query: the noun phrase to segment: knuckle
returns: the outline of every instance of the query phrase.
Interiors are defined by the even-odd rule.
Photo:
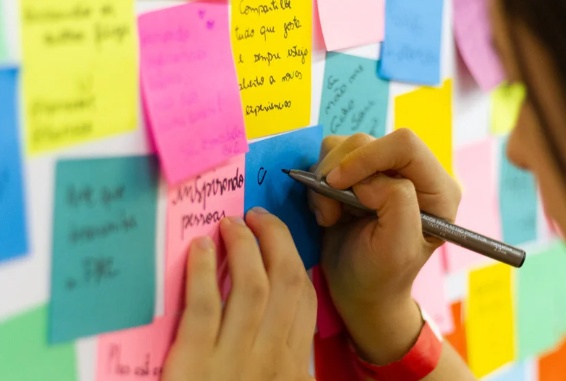
[[[280,281],[284,284],[286,288],[291,289],[298,289],[300,290],[305,282],[306,274],[303,267],[297,261],[287,260],[282,260],[277,266],[275,272]]]
[[[250,302],[258,305],[266,301],[268,297],[269,291],[269,285],[265,277],[258,273],[252,273],[247,275],[241,288],[242,293]]]
[[[208,295],[203,294],[194,297],[188,305],[190,315],[194,318],[197,319],[207,320],[213,317],[217,312],[217,307],[214,302],[212,298],[208,297]]]
[[[409,180],[403,179],[399,179],[392,182],[389,188],[390,197],[394,197],[400,199],[406,200],[407,199],[414,198],[416,194],[415,185]]]
[[[328,152],[332,150],[335,147],[340,144],[341,140],[340,136],[334,135],[330,135],[325,137],[322,141],[322,151],[324,152]]]
[[[367,134],[363,133],[355,133],[355,134],[351,136],[349,140],[350,140],[351,145],[357,148],[367,144],[371,142],[371,141],[375,139],[371,136]]]

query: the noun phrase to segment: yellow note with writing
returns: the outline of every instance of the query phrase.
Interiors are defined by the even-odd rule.
[[[511,267],[503,264],[498,264],[470,272],[469,278],[469,293],[467,303],[466,326],[468,361],[471,369],[477,378],[481,378],[502,366],[514,360],[514,324],[511,287],[511,277],[512,271]]]
[[[274,134],[310,125],[311,95],[312,6],[312,2],[303,0],[240,0],[232,3],[231,34],[234,57],[237,69],[246,125],[247,137],[251,139]]]
[[[21,0],[21,10],[23,53],[23,81],[27,150],[29,154],[37,154],[132,130],[137,127],[138,87],[138,49],[133,0]]]
[[[526,90],[523,84],[516,84],[508,85],[505,83],[496,88],[490,95],[491,107],[491,132],[494,134],[499,134],[503,135],[509,133],[514,127],[516,125],[521,107],[526,95]]]
[[[446,80],[441,88],[424,87],[406,94],[395,97],[395,104],[394,108],[395,112],[395,129],[404,128],[408,128],[415,132],[427,145],[431,149],[448,173],[452,174],[452,80]]]

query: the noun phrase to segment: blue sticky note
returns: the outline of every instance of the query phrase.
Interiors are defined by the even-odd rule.
[[[281,169],[290,169],[307,170],[318,161],[322,137],[322,127],[318,126],[295,131],[256,142],[250,145],[250,149],[246,156],[245,211],[257,206],[263,207],[280,218],[289,228],[300,255],[306,268],[310,269],[319,262],[321,236],[322,230],[318,225],[315,217],[308,207],[306,187],[296,182],[281,171]]]
[[[385,36],[381,49],[381,64],[379,68],[379,75],[386,79],[426,85],[438,85],[441,80],[440,64],[441,60],[441,38],[444,0],[397,0],[386,2]]]
[[[517,245],[537,239],[537,193],[534,179],[531,174],[512,165],[508,160],[506,156],[506,142],[501,147],[500,173],[499,184],[499,199],[502,221],[503,237],[505,242],[512,245]]]
[[[158,165],[155,156],[130,157],[58,161],[57,166],[54,211],[50,320],[50,342],[62,342],[96,334],[147,324],[153,320],[155,300],[155,243],[158,176]]]
[[[498,372],[492,376],[489,376],[484,379],[487,381],[527,381],[527,368],[525,364],[518,364],[510,367],[500,372]]]
[[[376,71],[378,61],[345,54],[329,52],[326,59],[322,97],[320,108],[319,122],[324,128],[324,135],[351,135],[358,132],[362,132],[377,137],[385,136],[387,117],[387,110],[389,98],[389,82],[378,77]]]
[[[22,174],[21,151],[19,134],[18,107],[19,94],[17,90],[19,71],[15,68],[0,69],[0,261],[22,256],[28,252],[27,237],[27,232]]]

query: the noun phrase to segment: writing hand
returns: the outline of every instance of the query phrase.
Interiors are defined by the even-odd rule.
[[[324,140],[316,172],[327,177],[327,182],[335,188],[344,189],[351,187],[361,202],[368,207],[377,210],[378,217],[356,217],[356,212],[332,200],[311,192],[309,196],[311,207],[315,212],[320,225],[327,227],[323,245],[322,264],[332,297],[362,355],[369,361],[381,365],[399,360],[412,347],[422,326],[420,311],[411,298],[412,284],[419,271],[442,241],[435,238],[423,236],[420,215],[422,210],[453,222],[461,196],[457,183],[452,179],[425,144],[411,130],[401,129],[379,139],[363,134],[344,137],[331,136]]]
[[[216,250],[210,237],[194,240],[189,253],[186,289],[186,306],[175,341],[164,368],[163,381],[225,381],[240,380],[251,381],[282,380],[315,381],[308,373],[311,348],[316,316],[316,295],[287,228],[279,219],[259,207],[247,213],[246,222],[240,218],[226,218],[221,223],[221,235],[226,247],[232,283],[232,288],[224,311],[222,311],[221,298],[216,279]]]

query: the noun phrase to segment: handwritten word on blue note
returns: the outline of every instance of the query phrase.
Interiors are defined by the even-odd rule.
[[[512,245],[516,245],[530,241],[535,240],[537,236],[537,193],[533,176],[527,172],[519,169],[512,165],[508,160],[506,156],[506,142],[501,146],[500,174],[499,185],[500,191],[499,198],[502,221],[503,237],[505,242]]]
[[[441,80],[440,66],[441,58],[441,44],[442,22],[444,0],[397,0],[386,2],[386,25],[385,36],[381,52],[381,63],[378,74],[383,78],[398,81],[428,85],[438,85]]]
[[[18,70],[14,68],[0,70],[0,261],[24,255],[28,251],[27,238],[27,233],[23,192],[21,154],[19,134],[17,81],[19,76]]]
[[[324,126],[324,135],[349,135],[359,132],[366,133],[376,137],[381,137],[385,135],[387,116],[387,109],[389,97],[389,81],[380,79],[376,73],[378,61],[345,54],[328,52],[326,60],[323,89],[318,123]]]
[[[280,169],[292,169],[307,170],[318,161],[322,136],[322,126],[298,130],[263,140],[250,145],[250,150],[246,157],[245,211],[257,206],[263,207],[280,218],[289,228],[307,270],[317,264],[320,252],[321,230],[317,223],[313,213],[309,209],[307,201],[307,188],[288,177]]]
[[[158,164],[154,156],[141,156],[103,159],[59,161],[57,165],[54,214],[53,249],[50,320],[50,342],[61,342],[81,337],[150,323],[153,319],[155,286],[155,258],[156,207],[158,176]]]

